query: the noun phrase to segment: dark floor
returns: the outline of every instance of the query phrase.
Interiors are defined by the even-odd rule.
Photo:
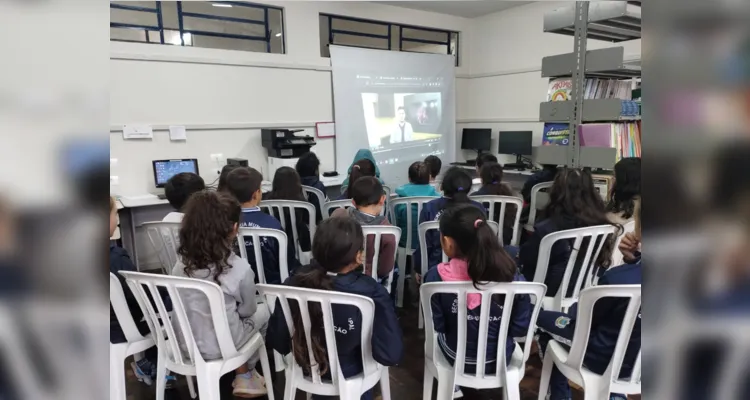
[[[398,366],[390,368],[391,388],[391,397],[395,400],[416,400],[422,398],[423,373],[424,365],[424,332],[418,329],[417,322],[417,308],[412,306],[399,311],[400,321],[404,336],[404,343],[405,353],[402,363]],[[525,377],[521,383],[521,400],[537,400],[539,381],[541,371],[541,362],[537,355],[532,354],[528,362]],[[154,387],[147,386],[137,381],[129,367],[126,367],[128,400],[150,400],[155,398]],[[464,400],[498,400],[503,399],[502,389],[477,391],[463,388]],[[180,377],[175,389],[168,390],[165,396],[165,400],[190,399],[189,393],[185,380]],[[229,373],[221,378],[222,399],[233,399],[231,384],[233,377],[233,373]],[[279,400],[283,399],[284,377],[282,371],[274,376],[275,398]],[[583,400],[582,393],[574,389],[574,400]],[[302,400],[306,399],[302,392],[298,392],[295,400]],[[631,397],[631,400],[641,400],[637,397]],[[272,363],[274,357],[269,357]]]

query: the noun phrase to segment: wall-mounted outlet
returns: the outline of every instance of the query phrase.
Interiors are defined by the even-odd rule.
[[[211,154],[210,157],[216,164],[221,164],[223,161],[224,157],[222,153],[213,153],[215,154]]]
[[[110,176],[110,186],[114,186],[119,185],[119,176]]]

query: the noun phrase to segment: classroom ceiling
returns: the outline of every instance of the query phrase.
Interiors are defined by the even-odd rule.
[[[474,18],[504,10],[509,8],[532,3],[532,1],[516,1],[494,0],[462,0],[460,1],[383,1],[378,3],[419,10],[428,11],[468,18]]]

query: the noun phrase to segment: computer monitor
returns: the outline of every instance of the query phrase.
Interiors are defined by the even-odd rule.
[[[185,172],[189,172],[199,174],[197,159],[176,159],[172,160],[153,160],[153,169],[155,184],[157,188],[163,188],[169,179],[174,175]]]
[[[499,135],[498,154],[504,154],[519,155],[532,156],[532,131],[500,131]]]
[[[490,150],[491,136],[491,129],[477,128],[465,128],[463,131],[461,149],[474,150],[478,152]]]

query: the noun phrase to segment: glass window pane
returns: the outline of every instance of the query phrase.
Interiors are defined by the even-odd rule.
[[[388,34],[388,24],[379,24],[348,20],[334,17],[332,21],[333,30],[339,30],[385,36]]]
[[[440,45],[423,43],[415,42],[411,42],[404,40],[402,43],[402,51],[418,52],[427,53],[446,54],[450,54],[448,52],[449,47],[446,45]]]
[[[187,31],[193,30],[198,31],[232,34],[265,38],[264,26],[260,25],[227,21],[223,21],[199,18],[195,17],[183,17],[183,29]]]
[[[192,46],[192,33],[183,33],[183,42],[180,42],[179,31],[175,30],[165,30],[164,37],[164,43],[167,44],[180,46],[181,45],[188,46]]]
[[[271,46],[271,53],[281,54],[285,54],[285,35],[283,21],[283,12],[279,9],[269,9],[269,23]]]
[[[388,50],[388,43],[387,39],[381,38],[364,37],[338,33],[334,33],[333,43],[339,45],[344,45],[370,48]]]
[[[235,39],[216,37],[212,37],[196,35],[192,35],[192,42],[194,47],[221,49],[260,52],[266,52],[266,42],[249,40]]]
[[[438,42],[447,43],[449,39],[449,32],[437,32],[425,30],[414,28],[408,28],[404,27],[403,30],[403,36],[404,40],[409,39],[416,39],[434,41]]]
[[[110,8],[110,21],[114,23],[134,24],[157,27],[158,26],[156,13],[139,11],[125,10],[113,8]]]
[[[329,17],[321,14],[319,17],[319,25],[320,47],[320,51],[321,57],[330,57],[329,46],[328,48],[329,34]]]
[[[162,1],[162,22],[164,27],[169,29],[179,30],[179,24],[177,12],[177,1]]]
[[[183,12],[188,12],[212,15],[248,19],[263,22],[264,20],[264,12],[263,8],[225,4],[218,2],[190,1],[183,1],[182,6]]]
[[[110,40],[138,41],[146,42],[146,30],[137,29],[117,28],[110,28]]]

